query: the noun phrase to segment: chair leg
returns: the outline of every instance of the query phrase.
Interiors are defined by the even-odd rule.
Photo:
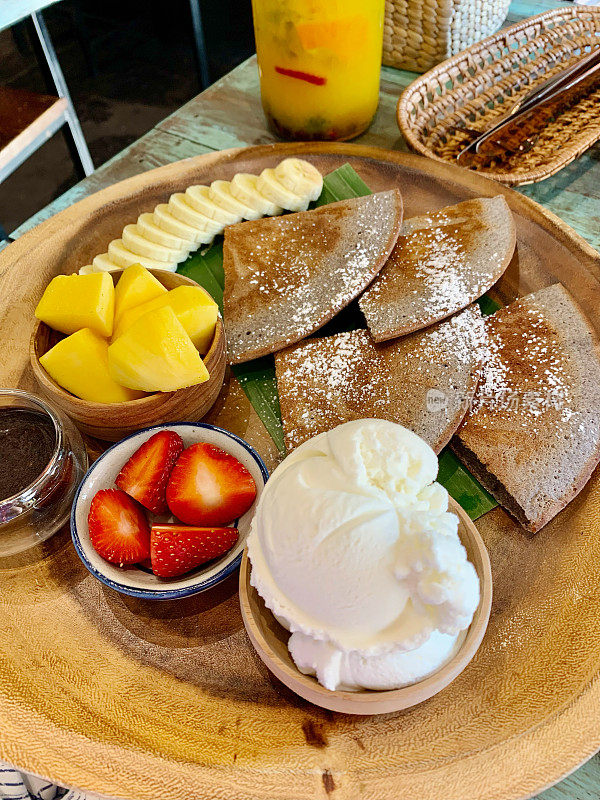
[[[76,113],[53,45],[41,12],[32,13],[32,18],[46,61],[49,70],[55,85],[58,95],[66,99],[68,104],[65,116],[73,146],[76,152],[84,174],[89,177],[94,171],[94,166]]]
[[[206,89],[210,84],[210,80],[209,67],[200,6],[200,0],[189,0],[195,44],[195,49],[198,68],[200,77],[201,89]]]

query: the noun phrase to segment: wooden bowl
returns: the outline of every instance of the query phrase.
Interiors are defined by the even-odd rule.
[[[314,677],[300,673],[290,655],[287,645],[290,633],[278,623],[254,587],[249,584],[251,567],[246,551],[242,559],[239,587],[241,611],[247,633],[260,658],[275,676],[294,692],[310,702],[323,708],[349,714],[368,715],[395,712],[418,704],[438,693],[452,682],[467,666],[480,646],[488,624],[492,600],[492,579],[490,562],[486,547],[475,526],[464,510],[450,497],[449,509],[459,517],[459,536],[479,576],[481,591],[480,603],[460,648],[451,660],[430,676],[415,684],[394,690],[382,691],[332,691],[325,688]]]
[[[138,430],[154,425],[187,420],[198,421],[207,413],[214,403],[223,383],[226,364],[226,339],[222,318],[218,317],[214,338],[204,361],[210,376],[208,381],[194,386],[167,393],[158,392],[143,398],[121,403],[105,404],[86,401],[75,396],[58,385],[41,366],[39,358],[63,337],[44,323],[38,321],[33,331],[30,342],[30,362],[36,379],[44,395],[71,417],[82,432],[106,441],[117,441]],[[169,290],[182,285],[199,286],[195,282],[180,274],[159,270],[151,270],[152,274]],[[116,285],[122,272],[110,272]]]

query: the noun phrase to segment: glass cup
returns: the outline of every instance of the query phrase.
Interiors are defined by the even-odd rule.
[[[298,140],[346,140],[357,136],[369,126],[378,106],[383,34],[384,0],[252,0],[253,14],[263,108],[270,126],[280,138]]]
[[[15,416],[6,414],[4,410],[33,412],[27,415],[26,425],[34,429],[38,426],[40,444],[45,436],[48,441],[49,461],[31,481],[9,497],[0,497],[0,556],[7,556],[22,552],[48,539],[67,522],[76,490],[87,469],[88,457],[81,435],[69,418],[53,406],[29,393],[14,389],[0,389],[0,468],[16,467],[15,458],[11,459],[5,448],[10,424],[14,424]]]

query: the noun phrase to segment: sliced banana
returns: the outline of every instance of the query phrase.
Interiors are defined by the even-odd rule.
[[[123,268],[112,260],[108,253],[104,253],[94,257],[92,263],[94,270],[98,272],[118,270]]]
[[[206,233],[210,233],[213,237],[222,232],[224,226],[192,208],[185,200],[185,195],[181,193],[176,193],[171,196],[168,203],[168,207],[171,213],[179,220]]]
[[[185,239],[181,237],[165,231],[156,224],[153,214],[146,213],[139,216],[136,224],[139,232],[145,239],[168,248],[172,248],[176,250],[187,250],[188,252],[196,247],[196,242],[192,239]]]
[[[232,196],[241,202],[259,212],[261,216],[265,215],[270,216],[278,215],[283,212],[283,208],[268,199],[258,191],[257,186],[258,176],[251,174],[243,173],[239,173],[235,175],[230,184],[230,189]]]
[[[241,217],[227,210],[222,206],[216,204],[210,196],[210,187],[197,185],[188,188],[185,193],[187,202],[196,210],[221,224],[225,227],[241,221]]]
[[[277,178],[286,189],[293,193],[303,197],[308,197],[309,201],[314,201],[318,199],[322,191],[323,183],[323,178],[321,174],[313,164],[304,160],[296,158],[286,158],[275,167],[275,174]]]
[[[110,242],[107,253],[96,255],[91,264],[80,268],[80,274],[119,269],[138,263],[150,269],[175,270],[178,263],[186,259],[191,251],[202,245],[212,243],[215,236],[223,232],[224,228],[245,219],[254,220],[266,215],[273,216],[287,211],[305,211],[310,202],[317,199],[322,192],[323,179],[318,170],[310,163],[298,158],[287,158],[274,169],[264,169],[260,176],[244,173],[236,174],[231,182],[218,180],[207,186],[197,185],[189,187],[185,192],[172,194],[167,204],[159,204],[152,213],[141,214],[136,223],[125,226],[121,238]]]
[[[177,236],[184,238],[189,238],[195,245],[208,244],[212,242],[214,238],[214,234],[193,227],[181,221],[171,213],[167,204],[160,204],[154,209],[153,217],[156,224],[160,229]]]
[[[166,247],[155,243],[146,239],[136,225],[128,225],[123,229],[122,238],[125,247],[134,254],[154,259],[158,261],[170,263],[174,262],[178,263],[186,259],[189,252],[189,249],[175,249]]]
[[[257,185],[259,192],[273,202],[290,211],[304,211],[308,208],[309,200],[307,197],[296,194],[285,187],[277,177],[274,169],[267,168],[263,170],[258,178]]]
[[[108,251],[109,256],[120,268],[125,268],[134,264],[140,264],[148,269],[156,269],[174,272],[177,265],[175,261],[169,262],[160,261],[133,253],[124,246],[122,238],[113,241],[109,244]]]
[[[230,181],[217,180],[212,183],[210,187],[209,196],[216,204],[237,215],[237,222],[241,221],[241,219],[252,220],[260,218],[262,214],[254,208],[242,202],[232,194]]]

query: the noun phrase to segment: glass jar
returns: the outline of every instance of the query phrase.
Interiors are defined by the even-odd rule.
[[[81,435],[69,418],[50,404],[26,392],[15,389],[0,389],[0,471],[4,471],[0,478],[0,556],[9,556],[23,551],[48,539],[67,522],[76,490],[87,469],[88,457]]]
[[[254,25],[263,109],[271,127],[280,138],[299,140],[346,140],[357,136],[369,126],[378,106],[383,34],[384,0],[252,0]]]

